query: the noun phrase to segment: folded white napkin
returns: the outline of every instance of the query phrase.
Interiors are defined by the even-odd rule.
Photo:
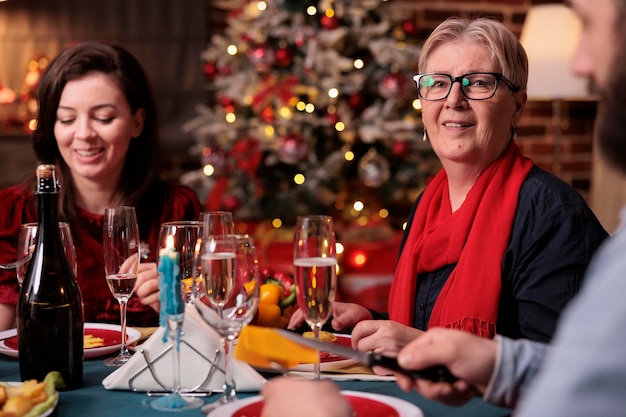
[[[181,387],[185,390],[202,391],[222,391],[224,378],[224,362],[221,354],[218,355],[220,343],[218,334],[203,320],[192,306],[186,306],[180,350]],[[165,391],[173,389],[173,363],[172,342],[169,338],[164,344],[163,337],[166,328],[160,327],[142,346],[138,347],[129,362],[116,370],[102,381],[103,386],[108,389],[143,391]],[[232,364],[234,380],[238,391],[245,392],[257,392],[267,380],[247,364],[235,359]],[[148,361],[153,362],[150,368]],[[153,374],[157,377],[158,381],[154,378]]]

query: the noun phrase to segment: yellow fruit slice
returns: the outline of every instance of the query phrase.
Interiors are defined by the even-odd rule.
[[[235,358],[256,367],[267,368],[291,369],[301,363],[317,363],[319,360],[317,349],[305,347],[282,336],[272,328],[248,325],[241,330],[238,341],[233,353]]]

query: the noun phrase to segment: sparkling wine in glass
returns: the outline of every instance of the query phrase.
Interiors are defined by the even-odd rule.
[[[221,339],[225,376],[223,393],[220,399],[203,407],[202,412],[207,413],[220,406],[236,400],[236,387],[232,372],[232,348],[243,326],[252,320],[258,308],[260,286],[261,282],[257,255],[252,238],[247,235],[207,235],[206,230],[196,255],[196,271],[199,275],[197,295],[193,300],[193,304],[202,319],[217,331]]]
[[[182,395],[181,383],[180,360],[180,347],[186,302],[188,296],[187,289],[194,276],[194,259],[196,247],[202,234],[202,223],[198,221],[177,221],[161,224],[159,243],[158,270],[159,276],[159,294],[161,307],[160,314],[160,323],[166,330],[167,337],[172,343],[171,349],[173,356],[173,384],[171,393],[151,402],[152,408],[164,411],[180,411],[199,407],[204,403],[200,399]]]
[[[337,283],[336,272],[337,263],[336,254],[336,241],[333,222],[331,216],[315,215],[298,217],[294,237],[294,257],[296,296],[298,304],[304,315],[305,320],[312,330],[315,339],[319,339],[320,330],[330,316],[335,296]],[[314,367],[314,379],[320,379],[320,365],[318,360]]]
[[[140,258],[139,247],[140,241],[137,221],[134,207],[126,206],[118,206],[105,209],[103,242],[105,271],[106,279],[109,289],[120,305],[121,325],[121,346],[119,354],[115,357],[106,359],[104,363],[108,366],[120,366],[129,361],[131,355],[125,343],[126,337],[126,307],[128,299],[132,296],[137,277]]]
[[[21,286],[27,271],[37,237],[38,223],[26,223],[21,225],[18,244],[16,268],[16,274],[19,285]],[[77,265],[75,249],[69,223],[65,222],[59,222],[59,228],[61,235],[61,239],[65,249],[65,253],[68,261],[73,270],[75,276],[77,276]]]

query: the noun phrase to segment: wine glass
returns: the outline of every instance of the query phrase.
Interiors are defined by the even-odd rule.
[[[27,271],[37,237],[38,223],[26,223],[21,225],[18,243],[16,269],[16,274],[19,285],[21,286]],[[73,270],[75,277],[77,273],[77,265],[75,249],[70,228],[69,223],[65,222],[59,222],[59,226],[62,242],[64,246],[67,259]]]
[[[234,234],[234,222],[232,213],[227,211],[208,211],[200,213],[200,220],[203,224],[203,231],[204,235],[215,235]]]
[[[192,303],[203,320],[213,327],[220,336],[223,356],[225,377],[223,393],[220,399],[203,407],[202,412],[208,413],[219,406],[236,400],[236,387],[232,372],[232,348],[243,326],[252,320],[258,307],[261,281],[257,255],[251,236],[230,234],[216,235],[206,235],[206,229],[196,254],[196,273],[200,274],[197,291]]]
[[[140,241],[136,215],[134,207],[126,206],[118,206],[105,209],[103,241],[105,272],[107,282],[109,289],[120,305],[121,327],[121,346],[119,354],[115,357],[106,359],[104,363],[108,366],[120,366],[128,362],[131,356],[125,343],[126,335],[126,307],[128,299],[132,296],[137,278],[140,256]]]
[[[336,241],[333,222],[331,216],[317,215],[298,217],[294,237],[294,258],[296,294],[298,305],[304,315],[305,320],[312,330],[315,339],[319,339],[321,329],[330,316],[336,292],[336,268],[337,264],[336,253]],[[319,360],[314,366],[314,376],[315,380],[320,380],[320,365]]]
[[[197,242],[202,235],[202,223],[198,221],[176,221],[162,224],[160,229],[158,261],[160,310],[160,325],[165,327],[168,338],[172,341],[173,367],[173,384],[172,393],[157,399],[151,402],[152,408],[164,411],[180,411],[200,407],[204,402],[198,398],[186,397],[181,396],[180,367],[180,344],[184,319],[185,306],[188,295],[186,289],[191,287],[194,276],[194,256]]]

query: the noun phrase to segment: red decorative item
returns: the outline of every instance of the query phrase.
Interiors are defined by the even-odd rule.
[[[258,167],[261,162],[262,158],[261,146],[258,140],[252,137],[246,137],[235,142],[231,150],[231,156],[234,160],[238,168],[245,172],[249,177],[255,177]]]
[[[230,195],[226,195],[223,199],[223,204],[224,210],[233,212],[237,210],[239,208],[240,204],[240,203],[239,199],[235,197]]]
[[[403,97],[407,94],[409,85],[407,77],[403,73],[399,72],[391,72],[382,79],[379,85],[379,91],[382,96],[388,99],[398,99]]]
[[[360,109],[364,102],[363,97],[360,93],[355,93],[349,97],[348,102],[349,104],[352,109]]]
[[[330,17],[323,15],[320,20],[320,22],[321,26],[325,28],[330,30],[338,28],[340,26],[340,22],[339,19],[334,16]]]
[[[260,117],[263,121],[267,123],[271,123],[273,122],[275,118],[275,114],[273,108],[269,107],[265,107],[262,111],[261,110]]]
[[[209,78],[214,78],[217,73],[218,72],[215,63],[209,62],[210,63],[205,63],[203,67],[203,73]]]
[[[211,147],[207,146],[202,149],[202,155],[201,160],[203,166],[208,165],[212,166],[214,170],[214,175],[218,175],[217,176],[225,174],[227,170],[227,156],[225,151],[220,148],[215,146]]]
[[[327,116],[326,117],[330,125],[334,126],[339,120],[340,120],[338,115],[335,113],[331,113],[333,114],[327,114]]]
[[[392,145],[392,152],[394,156],[396,156],[401,157],[406,155],[410,150],[411,146],[408,140],[396,140]]]
[[[306,156],[309,150],[309,145],[305,138],[300,134],[291,133],[279,138],[278,142],[279,148],[277,153],[279,160],[287,164],[294,165],[303,160]]]
[[[417,25],[416,24],[414,20],[407,20],[402,23],[402,28],[405,34],[410,35],[416,35],[418,31]]]
[[[248,53],[249,60],[256,69],[261,72],[265,72],[269,70],[276,60],[275,52],[270,45],[263,43],[264,44],[257,45],[251,48]]]
[[[276,60],[276,64],[282,67],[287,67],[291,65],[293,61],[293,52],[288,48],[281,48],[276,51],[275,56]]]

